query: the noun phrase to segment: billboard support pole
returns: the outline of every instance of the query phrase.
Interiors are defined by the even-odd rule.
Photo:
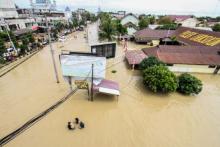
[[[70,76],[68,76],[68,81],[70,89],[70,93],[72,90],[72,77]]]
[[[93,76],[94,72],[93,74],[94,64],[92,64],[92,74],[91,87],[91,101],[93,101],[93,78],[94,74]]]

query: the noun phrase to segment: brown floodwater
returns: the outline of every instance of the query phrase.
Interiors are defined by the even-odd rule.
[[[202,80],[204,85],[203,90],[199,95],[193,96],[184,96],[177,93],[166,95],[154,94],[144,88],[142,84],[142,80],[139,71],[134,71],[130,70],[125,61],[123,55],[122,47],[119,45],[117,49],[117,57],[113,59],[108,60],[108,67],[106,77],[108,79],[117,81],[120,85],[121,94],[118,101],[115,97],[100,94],[95,96],[94,102],[87,101],[88,96],[86,91],[80,90],[64,103],[23,133],[7,144],[8,147],[74,147],[135,147],[216,147],[220,147],[220,90],[220,75],[200,74],[193,74]],[[35,115],[44,110],[68,93],[69,90],[67,85],[62,79],[60,84],[56,84],[54,76],[49,48],[47,47],[41,51],[26,62],[0,79],[0,137],[4,136],[21,125]],[[62,48],[60,49],[61,43],[55,43],[56,55],[57,60],[61,49],[77,51],[85,51],[89,49],[82,32],[77,34],[78,38],[74,39],[73,35],[70,35]],[[77,129],[73,131],[68,131],[66,127],[67,122],[73,119],[78,116],[85,124],[85,129]],[[144,45],[136,45],[129,42],[129,49],[141,49]],[[116,70],[115,75],[110,71]],[[60,72],[60,66],[58,63],[58,68]]]

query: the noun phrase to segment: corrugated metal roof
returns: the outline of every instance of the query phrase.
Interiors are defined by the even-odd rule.
[[[140,64],[140,63],[143,59],[147,57],[145,53],[141,50],[129,50],[131,51],[127,51],[125,54],[125,56],[127,60],[130,65],[136,65]]]
[[[174,32],[173,30],[154,30],[147,28],[148,29],[144,29],[139,31],[134,34],[136,40],[154,40],[154,39],[158,40],[164,38],[173,36]]]
[[[183,27],[179,27],[175,32],[174,34],[177,38],[177,40],[187,45],[193,45],[197,46],[202,45],[206,46],[210,46],[212,45],[208,45],[211,41],[209,42],[209,40],[216,38],[219,42],[212,46],[220,46],[220,32],[216,32],[204,30],[192,28]],[[191,34],[189,33],[193,33]],[[194,33],[194,36],[193,34]]]
[[[217,53],[220,52],[220,48],[219,47],[215,47],[197,46],[173,46],[163,45],[165,46],[160,46],[156,47],[143,49],[143,52],[148,56],[154,56],[161,60],[162,61],[168,64],[181,64],[200,65],[220,65],[220,55]]]

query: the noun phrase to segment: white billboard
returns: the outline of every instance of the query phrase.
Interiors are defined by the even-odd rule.
[[[60,57],[61,65],[63,76],[82,77],[82,78],[91,77],[92,75],[92,64],[94,65],[93,72],[93,77],[95,78],[99,78],[103,79],[105,78],[106,62],[106,58],[104,57],[88,56],[78,55],[72,54],[74,55],[61,55]]]

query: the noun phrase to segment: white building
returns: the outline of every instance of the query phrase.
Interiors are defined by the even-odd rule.
[[[8,1],[4,0],[0,0],[0,18],[4,17],[5,18],[16,18],[18,17],[18,13],[17,13],[15,5],[13,1],[11,0],[6,0]]]
[[[54,0],[53,1],[52,3],[51,0],[36,0],[34,3],[33,0],[30,0],[32,8],[35,9],[41,9],[43,11],[55,11],[56,9],[56,1]]]
[[[190,18],[186,19],[179,23],[182,24],[183,27],[196,27],[197,23],[198,25],[198,20],[195,18]]]
[[[16,8],[15,3],[11,0],[0,0],[0,19],[1,17],[0,26],[0,30],[2,30],[6,28],[12,30],[16,30],[26,28],[26,24],[31,22],[34,20],[32,19],[28,19],[21,17],[20,18]]]
[[[132,35],[138,30],[138,26],[139,20],[137,16],[131,13],[130,13],[126,15],[121,19],[121,24],[127,28],[128,34],[128,35]]]
[[[190,15],[168,15],[168,16],[171,20],[177,24],[180,24],[181,26],[188,27],[196,27],[196,26],[199,22],[196,18]]]
[[[17,8],[13,0],[0,0],[0,31],[5,29],[6,28],[13,31],[28,28],[32,28],[32,26],[37,25],[45,25],[45,18],[41,16],[46,14],[49,23],[51,24],[55,24],[57,22],[62,22],[66,23],[68,21],[69,15],[68,18],[67,18],[65,13],[60,11],[56,11],[56,3],[54,0],[52,4],[50,0],[37,0],[34,4],[32,0],[31,3],[32,9],[23,9]]]
[[[72,20],[72,13],[69,7],[67,6],[65,10],[65,15],[66,19],[70,22],[72,22],[71,18]]]

